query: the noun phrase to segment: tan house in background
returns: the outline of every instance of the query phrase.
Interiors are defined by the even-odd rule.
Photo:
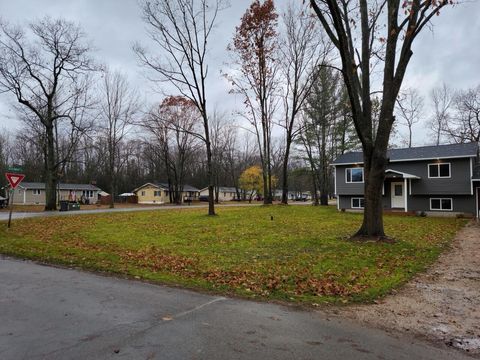
[[[101,189],[94,185],[88,184],[66,184],[60,183],[58,186],[58,200],[80,201],[82,200],[91,204],[97,203],[98,199],[98,193],[102,191]],[[45,192],[45,183],[33,182],[22,182],[15,190],[13,199],[13,203],[19,205],[45,205],[46,201]]]
[[[133,193],[137,196],[139,204],[159,204],[170,203],[170,198],[169,193],[168,184],[162,183],[147,183],[133,190]],[[200,194],[200,190],[192,186],[188,185],[184,185],[182,195],[182,201],[193,201],[198,200]]]

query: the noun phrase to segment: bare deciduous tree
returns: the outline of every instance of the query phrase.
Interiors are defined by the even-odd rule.
[[[234,56],[234,64],[238,67],[229,74],[225,75],[233,87],[232,92],[236,93],[243,97],[245,106],[244,116],[250,123],[254,129],[257,140],[262,167],[264,204],[272,204],[272,169],[271,156],[273,117],[277,102],[276,93],[278,89],[278,81],[277,76],[279,69],[278,54],[277,15],[273,0],[266,0],[262,5],[259,0],[254,0],[243,16],[240,24],[236,29],[232,45],[228,48]]]
[[[280,49],[281,72],[284,83],[283,90],[284,119],[282,125],[285,129],[285,149],[282,170],[282,204],[288,204],[288,168],[291,145],[298,133],[298,128],[295,124],[299,113],[314,84],[319,65],[325,62],[331,47],[331,43],[325,39],[318,22],[309,13],[306,4],[294,3],[290,2],[282,17],[285,34]]]
[[[100,89],[100,128],[107,145],[107,175],[109,184],[110,198],[110,208],[114,208],[114,200],[116,193],[116,179],[119,172],[124,163],[125,158],[119,157],[120,145],[125,139],[135,121],[140,108],[137,92],[132,88],[125,75],[118,71],[113,71],[106,69],[104,73]]]
[[[42,132],[44,159],[44,178],[46,185],[46,203],[45,210],[56,210],[56,189],[58,173],[66,162],[58,158],[58,147],[56,143],[56,131],[59,127],[59,122],[64,121],[69,124],[70,133],[78,139],[78,134],[84,133],[91,124],[81,123],[86,117],[84,112],[88,103],[87,95],[88,83],[87,75],[92,69],[91,62],[88,56],[89,48],[85,41],[85,37],[79,26],[71,22],[60,19],[55,20],[47,17],[28,25],[28,35],[23,29],[3,23],[0,26],[0,90],[10,92],[25,111],[29,122],[36,125]]]
[[[169,190],[170,202],[178,204],[183,203],[182,194],[187,168],[191,168],[191,163],[195,153],[198,149],[198,125],[200,125],[200,115],[196,107],[191,100],[178,96],[171,96],[164,99],[160,106],[153,109],[144,120],[142,124],[153,137],[155,143],[153,144],[163,162],[167,177],[168,186]]]
[[[477,87],[465,90],[458,91],[454,96],[454,100],[455,111],[451,117],[450,121],[445,124],[444,131],[448,137],[450,139],[457,143],[472,142],[478,142],[480,139],[480,85]]]
[[[206,82],[208,71],[207,53],[209,40],[219,12],[223,5],[222,0],[155,0],[155,1],[142,1],[143,18],[148,27],[150,37],[160,50],[160,55],[152,56],[138,44],[134,46],[134,50],[140,60],[141,64],[160,76],[160,81],[167,81],[176,88],[181,95],[189,99],[194,103],[201,115],[204,131],[202,138],[206,148],[209,197],[209,215],[215,215],[214,200],[214,181],[208,112],[207,111],[207,97]]]
[[[420,122],[423,112],[424,98],[419,94],[418,90],[412,88],[408,88],[400,92],[397,98],[397,112],[400,119],[400,123],[408,128],[408,137],[405,142],[408,147],[412,147],[412,142],[413,126],[419,122]]]
[[[310,0],[311,5],[323,27],[341,56],[342,73],[349,97],[354,124],[362,145],[363,153],[365,208],[362,226],[357,232],[357,237],[374,237],[380,239],[384,238],[382,191],[387,163],[387,152],[390,136],[395,119],[394,114],[395,103],[403,81],[408,65],[413,54],[412,45],[417,37],[444,6],[450,4],[450,0],[433,0],[429,1],[413,0],[350,1],[346,0]],[[372,113],[372,99],[373,69],[382,65],[381,93],[382,93],[378,125],[374,132]]]
[[[450,112],[453,100],[453,93],[451,89],[444,83],[441,87],[437,87],[431,90],[430,96],[433,104],[434,113],[430,121],[431,125],[431,129],[435,137],[436,141],[435,140],[436,146],[440,144],[442,139],[442,135],[447,125],[450,118]]]

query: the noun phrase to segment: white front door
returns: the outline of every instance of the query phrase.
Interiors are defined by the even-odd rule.
[[[392,182],[391,185],[391,207],[394,208],[405,208],[404,183],[402,182]]]

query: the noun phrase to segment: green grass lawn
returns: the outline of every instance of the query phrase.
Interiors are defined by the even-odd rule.
[[[207,217],[204,209],[181,209],[169,211],[158,211],[69,216],[38,219],[15,220],[12,229],[7,230],[5,224],[0,224],[0,253],[52,263],[78,266],[85,269],[106,271],[158,282],[264,299],[277,299],[307,303],[369,301],[385,294],[431,264],[448,244],[457,230],[465,224],[465,219],[413,217],[389,215],[384,217],[387,234],[397,240],[395,244],[347,241],[359,226],[363,215],[337,212],[333,207],[289,206],[261,207],[219,208],[217,217]]]

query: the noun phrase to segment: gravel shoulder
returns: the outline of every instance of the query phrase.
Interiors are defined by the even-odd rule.
[[[374,304],[349,306],[344,308],[328,310],[339,316],[354,319],[372,326],[384,329],[406,332],[467,351],[480,357],[480,224],[473,222],[458,232],[452,244],[451,249],[447,250],[427,272],[419,275],[399,290]]]

